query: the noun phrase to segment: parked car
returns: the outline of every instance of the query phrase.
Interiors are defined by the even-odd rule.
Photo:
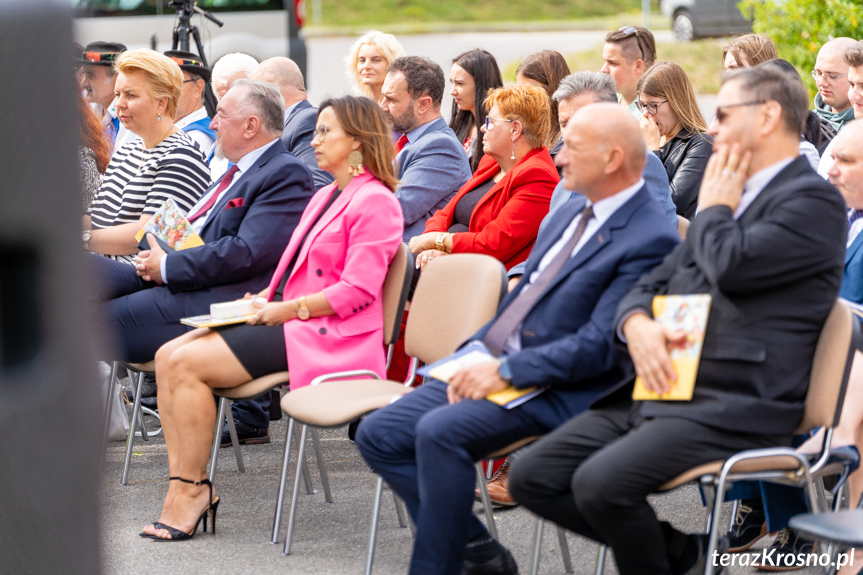
[[[690,41],[697,38],[704,37],[721,36],[751,32],[752,19],[744,16],[739,7],[737,0],[661,0],[661,12],[672,19],[672,27],[676,38],[682,41]]]

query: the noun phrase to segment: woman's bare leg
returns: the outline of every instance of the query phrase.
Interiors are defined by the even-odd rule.
[[[170,356],[176,349],[209,333],[210,329],[196,329],[166,343],[158,350],[155,357],[157,389],[157,404],[162,428],[168,453],[169,477],[177,476],[179,472],[179,461],[178,438],[173,419],[173,414],[171,398],[170,375],[168,368]],[[163,523],[166,519],[166,513],[170,509],[176,490],[173,482],[169,482],[168,492],[164,501],[159,521]],[[142,530],[146,533],[154,536],[156,530],[151,523]]]
[[[176,475],[191,481],[198,481],[205,478],[210,445],[217,409],[210,389],[235,387],[252,379],[230,350],[222,338],[214,331],[185,342],[171,351],[167,366],[168,382],[170,389],[170,417],[175,448],[169,445],[169,461],[173,461],[177,470]],[[193,485],[181,482],[173,482],[174,497],[162,523],[185,532],[191,532],[201,513],[210,503],[209,497],[210,489],[205,485]],[[162,537],[169,537],[168,531],[160,530],[155,534]]]

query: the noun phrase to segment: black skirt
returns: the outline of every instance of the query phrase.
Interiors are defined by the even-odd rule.
[[[235,325],[212,328],[214,332],[218,333],[244,368],[253,378],[257,378],[274,373],[288,370],[286,349],[283,325],[274,326],[240,324]]]

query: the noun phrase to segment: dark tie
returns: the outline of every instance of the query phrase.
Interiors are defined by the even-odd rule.
[[[486,334],[484,342],[493,355],[500,356],[509,337],[524,320],[532,308],[571,257],[572,253],[582,236],[589,222],[594,216],[592,206],[587,206],[581,213],[581,218],[572,236],[569,240],[541,273],[535,282],[513,300],[509,306],[501,313],[493,323]]]
[[[238,165],[233,165],[223,176],[216,190],[202,207],[193,215],[187,218],[190,223],[205,215],[214,205],[222,192],[230,185],[235,175],[239,170]]]
[[[399,139],[394,146],[394,151],[396,155],[408,144],[408,138],[406,135],[402,135]]]
[[[862,217],[863,217],[863,210],[851,209],[848,214],[848,224],[850,229],[854,222]]]

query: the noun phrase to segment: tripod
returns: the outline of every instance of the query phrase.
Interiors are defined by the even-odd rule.
[[[190,23],[193,13],[199,13],[220,27],[224,26],[223,22],[210,13],[196,6],[196,0],[170,0],[169,5],[177,9],[177,23],[173,30],[172,50],[190,51],[190,36],[194,38],[199,54],[204,66],[208,67],[203,46],[198,28]],[[204,103],[208,114],[211,118],[215,116],[217,102],[211,84],[207,81],[204,91]]]

